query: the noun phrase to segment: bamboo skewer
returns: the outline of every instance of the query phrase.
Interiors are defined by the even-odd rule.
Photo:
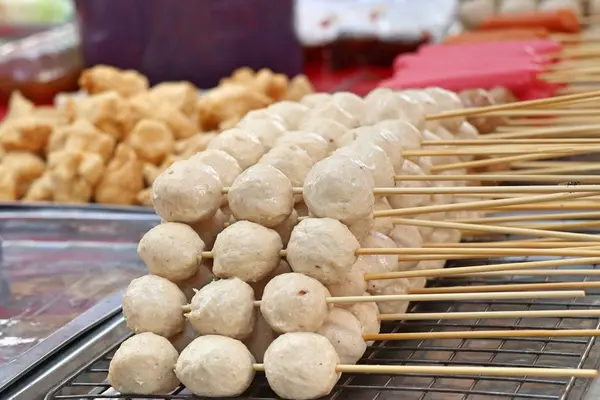
[[[525,283],[513,284],[491,285],[458,286],[444,287],[436,287],[417,289],[412,289],[407,292],[411,294],[448,293],[463,293],[486,292],[520,291],[551,290],[566,290],[600,288],[600,282],[552,282],[550,283],[543,283],[531,284]],[[600,317],[600,310],[598,310],[599,315]]]
[[[587,329],[559,330],[549,330],[542,329],[538,330],[501,330],[479,331],[434,332],[389,333],[377,334],[364,334],[363,338],[369,341],[374,340],[420,340],[443,339],[492,339],[515,338],[529,338],[533,337],[544,338],[577,337],[596,337],[600,336],[600,330]]]
[[[511,146],[499,145],[489,146],[476,146],[468,148],[448,149],[432,149],[406,150],[401,153],[405,157],[440,156],[473,155],[500,155],[523,154],[540,154],[552,156],[568,152],[570,153],[579,151],[590,152],[596,152],[600,151],[600,147],[596,146],[590,146],[584,147],[580,146],[566,147],[563,145],[531,145]]]
[[[394,175],[395,181],[496,181],[531,182],[535,181],[552,182],[577,182],[576,184],[584,183],[591,184],[595,184],[600,183],[600,177],[592,175],[550,175],[528,174],[515,175],[511,174],[471,174],[449,175],[439,175],[432,174],[428,175]],[[600,169],[600,166],[595,167]]]
[[[559,248],[582,247],[593,247],[600,246],[600,242],[595,243],[593,242],[555,242],[523,243],[519,243],[519,241],[498,241],[494,242],[466,242],[442,244],[432,243],[425,243],[421,246],[424,248],[437,248],[441,247],[454,248],[503,248],[507,247],[512,248]]]
[[[600,165],[596,164],[584,165],[575,165],[571,166],[569,162],[564,162],[565,165],[561,167],[543,168],[527,169],[507,171],[504,171],[505,174],[512,174],[516,175],[527,174],[562,174],[572,172],[579,172],[600,171]],[[515,163],[510,166],[518,168],[520,167],[519,163]]]
[[[553,267],[576,265],[596,264],[600,262],[600,258],[596,257],[588,257],[586,258],[562,259],[554,260],[532,261],[513,263],[494,264],[464,267],[403,271],[383,273],[373,273],[365,274],[364,279],[369,280],[395,279],[400,278],[434,277],[460,275],[471,275],[475,273],[483,273],[501,271],[503,275],[509,275],[514,274],[514,271]]]
[[[546,277],[553,276],[583,276],[587,277],[594,276],[600,276],[600,270],[588,269],[567,269],[563,270],[538,270],[496,271],[492,271],[460,274],[452,276],[448,276],[445,278],[454,278],[463,279],[466,277],[494,277],[517,276],[542,276]]]
[[[521,368],[499,367],[474,367],[452,366],[435,366],[391,365],[338,365],[335,371],[340,373],[397,375],[404,374],[430,374],[450,376],[459,375],[505,376],[510,377],[520,377],[524,376],[537,377],[571,378],[571,377],[582,378],[596,378],[598,374],[597,370],[585,369],[568,369],[546,368]],[[264,364],[252,364],[255,371],[264,371]]]
[[[564,213],[556,212],[558,213],[531,214],[507,216],[464,219],[455,220],[451,222],[478,223],[502,223],[509,222],[532,221],[546,220],[551,221],[577,219],[600,219],[600,212],[586,212]]]
[[[467,146],[474,146],[503,145],[525,145],[548,144],[600,144],[600,139],[580,138],[562,138],[540,139],[533,138],[529,139],[487,139],[487,135],[475,140],[446,140],[424,141],[421,142],[421,146],[425,147],[430,146]]]
[[[600,310],[593,310],[544,310],[522,311],[496,311],[474,312],[453,312],[431,313],[412,313],[390,314],[382,314],[378,317],[380,321],[423,320],[443,320],[448,319],[452,320],[471,319],[506,319],[529,318],[573,318],[600,317]]]
[[[537,137],[541,136],[545,137],[558,135],[569,134],[569,135],[591,133],[600,133],[600,124],[592,124],[594,125],[572,126],[565,126],[545,128],[537,128],[520,130],[516,132],[494,133],[485,136],[491,139],[509,139],[533,137]]]

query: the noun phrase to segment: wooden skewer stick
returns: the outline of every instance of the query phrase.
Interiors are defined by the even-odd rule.
[[[511,338],[522,338],[537,337],[542,338],[577,337],[596,337],[600,336],[600,330],[590,329],[554,330],[495,330],[483,331],[427,332],[364,334],[363,339],[370,341],[393,340],[420,340],[443,339],[488,339]]]
[[[511,311],[496,311],[474,312],[454,312],[432,313],[412,313],[390,314],[382,314],[378,317],[380,321],[423,320],[434,320],[449,319],[453,320],[468,319],[506,319],[529,318],[575,318],[600,317],[600,310],[593,310],[543,310],[523,311],[519,310]]]
[[[448,293],[463,293],[486,292],[520,291],[551,290],[567,290],[600,288],[600,282],[558,282],[531,284],[526,283],[514,284],[488,285],[457,286],[445,287],[436,287],[416,289],[412,289],[407,292],[411,294]]]
[[[534,138],[530,139],[488,139],[483,135],[481,139],[473,140],[446,140],[422,141],[421,144],[423,147],[432,146],[474,146],[503,145],[528,145],[551,144],[600,144],[600,139],[580,138],[560,138],[538,139]]]
[[[596,257],[589,257],[585,258],[580,258],[564,259],[510,263],[494,264],[464,267],[434,269],[424,270],[413,270],[382,273],[373,273],[365,274],[364,279],[369,280],[395,279],[400,278],[435,277],[461,275],[471,275],[477,273],[482,273],[500,271],[504,275],[509,275],[514,274],[514,271],[546,268],[575,265],[584,265],[600,263],[600,258]]]
[[[599,236],[595,235],[566,232],[549,231],[540,229],[532,229],[515,227],[497,226],[488,226],[472,224],[466,224],[436,221],[429,221],[414,219],[401,219],[397,218],[391,221],[395,224],[428,227],[478,231],[483,232],[508,234],[517,235],[543,237],[553,237],[557,238],[597,242]]]
[[[529,248],[525,249],[485,248],[362,248],[356,251],[356,255],[397,255],[401,256],[412,255],[441,255],[445,257],[452,255],[471,256],[469,255],[498,256],[535,256],[533,255],[546,256],[575,257],[600,257],[600,250],[570,249],[537,249]],[[405,260],[402,256],[399,260]]]
[[[534,298],[538,299],[547,298],[578,298],[585,297],[585,292],[582,290],[574,290],[570,291],[547,291],[525,292],[505,292],[481,293],[419,294],[391,295],[357,296],[329,297],[326,298],[327,303],[334,304],[376,302],[403,301],[440,301],[463,300],[473,300],[510,299],[530,299]],[[260,306],[261,302],[259,299],[253,302],[255,306]]]
[[[409,207],[402,209],[384,210],[376,211],[372,214],[375,218],[382,217],[409,216],[414,215],[443,212],[465,210],[494,209],[501,207],[520,205],[529,205],[537,203],[561,201],[585,197],[594,196],[596,193],[557,193],[551,194],[529,196],[497,200],[487,200],[468,202],[427,206]]]
[[[402,154],[405,157],[438,156],[476,155],[500,155],[523,154],[547,154],[552,156],[566,152],[574,152],[579,151],[592,152],[596,152],[600,151],[600,147],[589,145],[585,148],[578,146],[565,147],[564,145],[539,145],[535,146],[531,145],[513,146],[498,145],[494,146],[475,146],[468,148],[430,149],[408,150],[403,151]]]
[[[562,202],[551,202],[553,203],[541,204],[530,204],[510,206],[506,206],[485,208],[485,210],[492,211],[530,211],[553,210],[561,209],[566,210],[598,210],[598,202],[580,202],[576,203],[568,202],[560,203]]]
[[[587,165],[571,166],[568,162],[564,162],[564,166],[560,167],[544,168],[527,169],[507,171],[503,172],[506,174],[512,174],[516,175],[527,174],[561,174],[573,172],[579,172],[600,171],[600,165],[596,164],[592,165]],[[518,167],[517,163],[510,165],[513,167]]]
[[[520,109],[555,105],[568,102],[595,99],[600,97],[600,91],[592,91],[594,92],[580,93],[576,94],[543,99],[524,101],[483,107],[449,111],[425,116],[427,120],[435,120],[449,118],[470,116],[487,114],[493,112],[515,109]]]
[[[493,242],[466,242],[442,244],[434,243],[423,243],[422,248],[437,248],[441,247],[454,248],[530,248],[550,248],[593,247],[600,246],[600,242],[595,243],[593,242],[541,242],[537,243],[533,242],[524,243],[520,243],[520,241],[497,241]]]
[[[535,108],[533,109],[517,109],[493,112],[492,112],[487,115],[494,116],[514,117],[516,116],[523,117],[558,116],[597,116],[598,112],[594,110],[568,109],[541,109]]]
[[[477,223],[500,223],[509,222],[532,221],[555,221],[562,220],[585,219],[600,219],[600,212],[584,212],[564,213],[560,213],[531,214],[507,216],[464,219],[455,220],[452,222]]]
[[[439,175],[432,174],[428,175],[394,175],[395,181],[493,181],[532,182],[536,181],[551,182],[572,182],[594,184],[600,183],[600,177],[592,175],[553,175],[525,174],[520,175],[508,174],[475,174],[453,175]],[[600,166],[595,167],[600,169]]]
[[[364,374],[382,374],[386,375],[407,374],[427,374],[451,376],[460,375],[497,376],[518,377],[527,376],[531,377],[578,378],[596,378],[598,374],[597,370],[587,369],[569,369],[547,368],[521,368],[499,367],[473,367],[451,366],[430,366],[396,365],[338,365],[335,371],[341,373]],[[252,364],[255,371],[264,371],[264,364]]]
[[[575,135],[589,133],[600,133],[600,124],[590,124],[592,125],[574,126],[570,126],[548,127],[528,129],[520,131],[521,132],[494,133],[486,135],[489,139],[509,139],[533,137],[549,137],[558,135],[558,136],[567,134],[570,135]]]
[[[551,276],[583,276],[587,277],[592,276],[600,276],[600,270],[588,269],[566,269],[562,270],[529,270],[507,271],[495,271],[483,272],[468,274],[461,274],[454,276],[447,276],[446,278],[454,278],[463,279],[467,277],[475,278],[480,277],[495,277],[518,276],[542,276],[546,277]]]

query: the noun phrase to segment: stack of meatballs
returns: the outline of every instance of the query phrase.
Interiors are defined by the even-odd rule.
[[[465,185],[457,181],[396,181],[395,175],[426,175],[433,166],[467,162],[470,156],[409,157],[407,151],[421,149],[421,141],[476,139],[480,133],[462,117],[426,121],[426,115],[464,108],[458,94],[433,87],[425,90],[395,91],[378,88],[363,98],[350,93],[309,94],[299,102],[283,101],[247,114],[235,128],[224,131],[202,152],[172,165],[153,182],[152,203],[163,222],[149,231],[139,242],[138,252],[151,274],[132,281],[123,297],[123,314],[134,335],[123,343],[111,360],[108,381],[119,393],[166,394],[181,384],[200,397],[235,397],[249,388],[256,371],[264,369],[270,388],[282,399],[314,399],[328,394],[339,379],[338,365],[357,363],[368,347],[362,335],[380,332],[380,313],[405,313],[408,301],[371,302],[366,296],[400,294],[425,286],[425,278],[365,281],[364,274],[443,267],[444,261],[400,261],[397,255],[356,255],[360,248],[418,248],[426,243],[449,243],[461,241],[460,231],[394,224],[391,218],[373,218],[374,211],[463,201],[457,196],[443,194],[380,196],[375,188]],[[461,217],[446,213],[418,214],[419,219],[441,220]],[[365,296],[364,301],[336,302],[336,297]],[[463,174],[467,172],[457,167],[444,174]]]

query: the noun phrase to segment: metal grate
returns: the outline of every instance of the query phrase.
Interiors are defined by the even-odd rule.
[[[404,365],[467,365],[491,367],[530,367],[597,368],[600,358],[600,346],[595,346],[594,338],[508,338],[504,339],[469,339],[378,342],[369,347],[361,363]],[[591,381],[576,379],[547,379],[474,376],[460,376],[444,377],[428,375],[344,375],[328,399],[349,400],[389,400],[401,398],[407,400],[479,400],[498,399],[579,400],[583,398]],[[383,324],[382,332],[431,332],[465,330],[506,329],[553,329],[600,328],[600,318],[546,318],[404,321]],[[106,391],[110,386],[105,383],[109,360],[120,341],[79,371],[63,381],[46,396],[46,400],[122,398],[120,399],[198,399],[180,388],[170,395],[133,397],[126,397]],[[589,291],[585,298],[568,300],[467,301],[415,303],[410,309],[414,312],[440,312],[566,309],[583,309],[600,305],[600,292]],[[543,279],[526,277],[461,279],[451,278],[435,280],[429,286],[452,286],[463,285],[579,281],[599,279],[594,277],[568,277],[560,276]],[[253,385],[241,399],[268,400],[277,398],[267,386],[263,376],[259,374]],[[540,257],[512,258],[505,262],[534,261]],[[570,267],[595,269],[599,266]]]

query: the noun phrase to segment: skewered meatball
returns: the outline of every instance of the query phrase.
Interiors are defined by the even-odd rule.
[[[376,128],[388,130],[400,141],[401,148],[405,150],[416,150],[421,148],[421,142],[423,139],[422,133],[413,125],[406,121],[400,120],[386,120],[377,124]]]
[[[339,105],[334,102],[330,100],[312,109],[306,119],[318,118],[322,118],[331,119],[339,123],[347,128],[353,128],[359,125],[358,119],[353,116],[346,111],[342,109]]]
[[[373,143],[367,142],[363,143],[355,141],[347,145],[336,150],[332,155],[348,156],[361,162],[369,169],[373,177],[375,187],[393,187],[395,183],[394,180],[394,168],[389,158],[384,150],[379,146]]]
[[[361,143],[367,143],[369,142],[377,145],[385,151],[393,165],[395,172],[402,166],[403,158],[402,153],[403,149],[400,141],[393,133],[386,129],[382,129],[377,127],[360,127],[347,132],[338,142],[339,147],[345,146],[354,141]]]
[[[417,101],[408,96],[401,92],[395,92],[397,96],[401,99],[402,103],[403,110],[407,121],[420,131],[423,131],[425,128],[425,111],[422,105]]]
[[[238,221],[224,229],[217,237],[213,249],[214,262],[213,267],[213,273],[218,277],[223,278],[236,277],[246,282],[255,282],[261,280],[277,267],[280,261],[280,252],[283,246],[280,236],[277,232],[252,222],[244,221]]]
[[[316,279],[325,284],[336,284],[341,283],[356,261],[356,252],[360,246],[358,242],[346,226],[336,220],[329,218],[308,218],[301,221],[293,230],[287,249],[287,259],[294,272],[302,273]]]
[[[362,326],[356,317],[348,311],[341,308],[334,307],[330,312],[326,320],[316,332],[326,337],[331,343],[335,349],[341,364],[355,364],[362,357],[366,350],[366,344],[362,337]]]
[[[326,103],[330,101],[332,97],[332,95],[328,93],[311,93],[302,97],[300,103],[310,108],[314,108],[318,106]]]
[[[351,224],[347,225],[348,228],[352,234],[359,242],[367,236],[372,231],[375,224],[375,218],[371,215],[368,216],[356,221]]]
[[[431,115],[436,114],[443,111],[435,100],[431,95],[427,93],[423,90],[406,90],[401,93],[408,98],[418,102],[423,108],[426,115]],[[425,129],[431,130],[436,128],[441,124],[440,120],[429,120],[425,122]]]
[[[423,239],[417,226],[403,225],[395,225],[393,230],[390,232],[389,236],[399,248],[421,248],[423,243]],[[418,261],[400,261],[397,269],[402,271],[417,268]]]
[[[291,182],[293,187],[301,187],[306,177],[313,165],[312,160],[306,152],[297,145],[286,144],[276,146],[267,153],[259,160],[258,164],[267,164],[271,165],[283,173]],[[302,195],[295,195],[295,202],[302,201]]]
[[[412,195],[391,195],[387,197],[390,205],[395,209],[409,208],[429,205],[431,202],[431,196],[427,194],[416,194]],[[397,171],[399,175],[420,176],[425,175],[421,167],[411,161],[405,160],[401,169]],[[432,187],[431,182],[422,180],[416,181],[400,181],[400,180],[395,183],[395,187],[406,188],[415,188]]]
[[[224,151],[220,150],[211,150],[207,150],[197,153],[189,159],[211,166],[216,172],[223,185],[229,187],[240,174],[241,174],[242,170],[235,158]]]
[[[192,229],[200,236],[205,245],[205,249],[212,249],[217,236],[225,228],[225,224],[229,222],[230,216],[227,215],[219,209],[214,215],[206,219],[201,220],[197,222],[189,224]]]
[[[328,144],[328,152],[334,151],[337,147],[338,140],[347,132],[347,128],[335,120],[323,118],[311,118],[302,122],[298,129],[305,131],[313,132],[324,138]]]
[[[357,318],[361,325],[363,334],[380,334],[381,324],[379,318],[380,313],[377,304],[374,302],[358,302],[360,303],[355,303],[346,309]],[[364,293],[363,296],[370,296],[370,293]],[[366,343],[370,345],[374,342],[370,341]]]
[[[294,208],[290,215],[283,222],[272,228],[274,230],[280,235],[283,245],[287,247],[292,232],[294,228],[299,222],[298,213]]]
[[[335,349],[328,339],[318,334],[303,332],[296,332],[283,335],[274,340],[265,353],[264,362],[266,377],[270,387],[278,396],[285,399],[306,400],[319,398],[330,393],[340,377],[340,373],[336,373],[336,367],[339,363],[339,358]]]
[[[492,98],[495,104],[499,104],[512,103],[520,100],[509,90],[503,87],[499,86],[492,89],[488,92]]]
[[[336,284],[328,285],[327,288],[332,296],[336,297],[355,296],[361,296],[367,289],[367,283],[364,278],[365,271],[369,270],[363,258],[359,257],[348,273],[346,275],[342,281]]]
[[[121,393],[126,393],[143,395],[166,394],[175,389],[180,384],[174,372],[174,367],[178,357],[178,352],[168,340],[150,332],[136,335],[124,341],[114,355],[109,365],[108,380],[111,386]]]
[[[265,151],[268,151],[275,146],[276,141],[286,133],[286,126],[279,120],[275,118],[258,118],[254,119],[244,120],[238,124],[238,127],[256,136],[261,143]]]
[[[333,94],[332,98],[332,102],[338,105],[341,109],[345,111],[351,115],[359,121],[363,121],[367,112],[368,107],[366,101],[360,97],[353,93],[347,92],[338,92]]]
[[[365,98],[366,108],[361,124],[364,125],[374,125],[385,120],[407,119],[404,113],[405,102],[401,97],[397,96],[395,92],[391,91],[381,91],[372,92]]]
[[[434,87],[425,89],[425,92],[431,96],[437,103],[442,111],[453,111],[463,109],[460,97],[454,92],[437,87]],[[453,132],[457,131],[466,118],[463,117],[457,117],[453,118],[445,118],[440,121],[443,126]]]
[[[288,101],[281,101],[275,103],[271,105],[267,108],[267,113],[270,115],[274,115],[282,118],[287,128],[291,130],[296,129],[309,111],[308,107],[302,104],[296,102]]]
[[[221,204],[223,186],[216,171],[212,167],[190,160],[182,160],[174,163],[157,177],[152,186],[152,203],[157,214],[165,221],[191,223],[207,218],[215,214]]]
[[[349,157],[331,156],[316,163],[306,177],[303,188],[304,200],[312,213],[317,216],[334,218],[348,224],[352,223],[372,214],[372,209],[374,202],[373,190],[374,186],[373,178],[365,165]]]
[[[223,151],[229,154],[236,159],[239,165],[243,170],[256,163],[265,152],[265,150],[259,139],[254,135],[240,128],[234,128],[222,132],[211,141],[207,147],[208,150],[214,149]]]
[[[410,287],[410,283],[408,279],[398,279],[386,280],[388,283],[372,294],[377,295],[406,295]],[[409,301],[385,301],[377,303],[380,313],[385,314],[405,313],[407,310],[409,305]]]
[[[228,194],[229,206],[236,220],[247,220],[268,227],[274,227],[285,221],[292,211],[294,204],[294,196],[291,182],[281,171],[268,164],[257,164],[247,169],[239,175],[232,185]]]
[[[196,331],[202,335],[216,334],[237,339],[243,339],[251,334],[255,321],[254,292],[248,284],[237,278],[230,278],[212,282],[197,291],[190,303],[190,311],[184,315]]]
[[[278,139],[277,144],[283,144],[296,145],[306,151],[313,163],[318,162],[326,156],[328,152],[328,143],[324,138],[316,133],[298,130],[289,132]]]
[[[232,338],[221,336],[210,335],[197,338],[187,347],[183,351],[177,360],[174,372],[185,387],[198,396],[205,397],[235,397],[241,395],[251,384],[255,374],[253,366],[255,359],[243,343]]]
[[[327,289],[318,281],[305,275],[297,273],[288,273],[274,277],[265,287],[261,301],[260,311],[273,330],[280,333],[291,332],[314,332],[320,327],[327,317],[331,308],[326,300],[330,295]]]
[[[124,294],[122,307],[127,326],[135,333],[151,332],[167,338],[174,336],[183,330],[185,320],[184,320],[182,307],[186,304],[185,296],[177,285],[163,278],[152,275],[146,275],[131,281]]]
[[[394,227],[391,217],[378,217],[374,219],[374,224],[372,230],[388,235]],[[374,212],[379,211],[386,211],[392,209],[387,199],[385,198],[378,198],[375,203],[373,208]]]
[[[171,281],[182,281],[190,278],[195,274],[202,259],[201,254],[204,250],[205,244],[192,228],[187,225],[178,223],[164,223],[153,228],[145,234],[139,242],[137,250],[138,254],[152,274],[165,278]]]
[[[364,261],[367,268],[363,273],[378,273],[393,272],[398,270],[398,255],[361,255],[360,258]],[[393,240],[385,235],[377,232],[371,232],[361,243],[362,247],[367,248],[395,248],[396,246]],[[367,290],[371,293],[375,292],[379,288],[387,284],[386,280],[372,280],[367,282]]]
[[[468,108],[488,106],[496,104],[494,100],[487,91],[480,89],[475,89],[471,90],[466,90],[458,93],[464,107]],[[475,115],[467,118],[468,122],[472,124],[477,129],[480,134],[487,134],[495,131],[498,126],[504,124],[504,118],[491,115],[485,115],[481,116]]]

